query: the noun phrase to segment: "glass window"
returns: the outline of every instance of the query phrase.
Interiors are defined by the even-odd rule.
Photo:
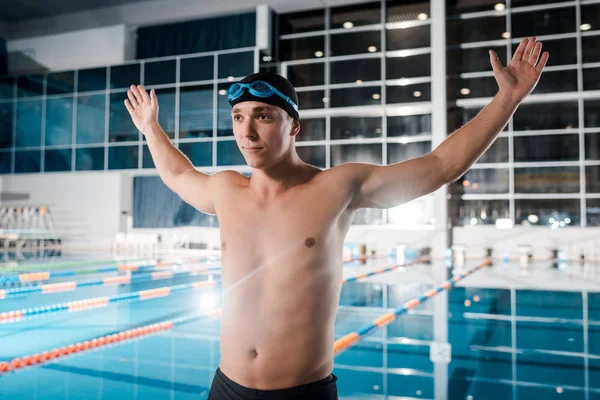
[[[331,117],[331,140],[345,139],[366,138],[374,138],[382,136],[382,117]]]
[[[382,163],[382,144],[352,144],[350,145],[331,145],[331,165],[332,167],[351,162],[367,163],[381,165]]]
[[[595,127],[600,127],[600,100],[584,100],[584,125],[586,128]]]
[[[368,208],[364,208],[356,211],[351,225],[383,225],[384,223],[383,214],[383,210],[379,209]]]
[[[577,52],[572,50],[577,48],[576,39],[574,38],[568,38],[570,39],[550,40],[543,40],[543,47],[542,51],[548,51],[551,55],[547,63],[547,66],[563,65],[572,64],[577,64]],[[512,45],[511,59],[516,49],[518,44],[518,43]],[[555,58],[553,55],[561,55]],[[576,25],[573,21],[573,27]],[[506,66],[506,63],[502,64]],[[516,38],[518,37],[515,33]]]
[[[108,147],[108,169],[110,170],[133,169],[138,169],[139,147],[136,145],[132,146],[112,146]]]
[[[280,55],[281,61],[288,61],[318,58],[325,56],[325,36],[315,36],[311,37],[294,39],[285,39],[280,41]]]
[[[600,68],[583,68],[583,90],[600,90]]]
[[[310,64],[290,65],[287,68],[287,78],[294,87],[325,85],[325,63],[310,63]]]
[[[509,157],[508,150],[508,138],[504,137],[498,137],[495,141],[490,147],[482,156],[478,161],[478,163],[503,163],[508,162]]]
[[[142,168],[145,169],[152,169],[156,168],[149,149],[147,145],[144,144],[142,150]]]
[[[405,57],[394,57],[386,59],[386,79],[395,79],[431,76],[430,54],[423,54],[421,55],[417,55]]]
[[[330,56],[343,56],[357,54],[375,53],[376,52],[381,51],[381,31],[367,31],[365,32],[337,33],[331,35],[330,39],[331,43],[329,48]]]
[[[15,173],[39,173],[41,170],[41,150],[35,150],[31,151],[15,151]]]
[[[459,193],[468,194],[501,194],[509,192],[509,169],[471,169],[460,179],[455,184]]]
[[[10,174],[12,171],[12,163],[13,153],[9,151],[0,151],[0,174]]]
[[[110,95],[110,105],[109,128],[109,142],[138,141],[139,137],[138,131],[133,122],[124,104],[124,100],[128,97],[124,91],[120,93],[114,93]]]
[[[106,104],[106,94],[97,94],[99,95],[78,96],[77,101],[76,144],[92,144],[105,142],[105,126]]]
[[[549,35],[574,32],[576,27],[575,10],[575,6],[552,9],[546,9],[533,12],[513,13],[511,17],[512,32],[514,37],[525,37]]]
[[[386,86],[386,103],[389,104],[427,101],[431,101],[431,83],[421,83],[417,84],[403,86],[403,85]]]
[[[0,78],[0,100],[9,100],[14,98],[14,94],[15,84],[16,79],[15,78],[11,78],[5,77],[7,78]]]
[[[80,70],[78,72],[78,92],[98,91],[106,89],[107,67],[102,67],[100,68],[96,68]]]
[[[498,93],[498,85],[494,77],[486,77],[463,79],[457,76],[448,79],[447,92],[448,90],[448,98],[452,100],[457,99],[469,98],[492,97]]]
[[[301,33],[316,31],[320,31],[325,29],[325,9],[318,9],[314,10],[293,13],[281,14],[279,17],[279,26],[281,35]]]
[[[587,226],[600,226],[600,199],[586,199],[587,221]]]
[[[446,36],[447,44],[459,44],[464,43],[497,40],[505,39],[504,35],[506,32],[506,17],[503,15],[495,15],[482,18],[463,18],[455,17],[447,19],[446,30]]]
[[[577,134],[565,134],[561,135],[533,136],[518,136],[514,138],[514,156],[516,162],[533,162],[556,161],[577,161],[579,158],[579,138]]]
[[[430,30],[430,25],[422,25],[408,28],[390,29],[386,30],[386,39],[387,43],[386,46],[388,51],[402,50],[420,48],[430,47],[431,43]]]
[[[218,62],[218,78],[221,79],[231,77],[243,77],[250,75],[254,72],[254,52],[248,52],[225,54],[219,55]]]
[[[545,71],[542,75],[538,83],[533,92],[533,94],[551,93],[573,91],[577,91],[577,70],[568,70],[566,71]],[[548,74],[544,73],[548,72]]]
[[[330,65],[330,80],[331,84],[336,84],[343,83],[372,81],[381,79],[381,61],[378,57],[373,59],[367,59],[331,62]]]
[[[417,115],[399,116],[387,117],[387,136],[390,137],[409,136],[426,135],[431,135],[431,114],[424,114],[422,115]]]
[[[204,56],[206,57],[182,58],[180,61],[180,82],[187,82],[208,80],[212,80],[214,77],[214,56]]]
[[[586,166],[585,171],[586,177],[586,191],[589,193],[600,193],[600,166]]]
[[[429,1],[411,0],[410,1],[404,0],[386,0],[387,14],[387,22],[397,22],[417,20],[426,16],[428,16],[430,10]]]
[[[488,72],[492,71],[488,50],[491,49],[497,53],[503,65],[507,66],[506,46],[489,46],[483,47],[462,49],[456,46],[448,47],[447,56],[447,73],[451,75],[457,75],[462,73],[479,72]]]
[[[164,61],[146,62],[144,66],[144,85],[148,86],[166,84],[171,84],[176,82],[176,60],[166,60]]]
[[[475,12],[486,11],[494,11],[494,6],[499,2],[498,0],[482,0],[475,3],[451,2],[446,1],[446,13],[454,15],[458,14]],[[505,2],[500,1],[502,3]]]
[[[582,63],[589,63],[600,62],[600,55],[597,49],[600,48],[600,35],[593,36],[586,36],[582,37]]]
[[[317,141],[326,139],[326,120],[323,118],[319,118],[315,119],[301,119],[300,124],[301,126],[299,134],[296,137],[296,142],[305,141]]]
[[[75,168],[77,171],[104,170],[104,163],[105,147],[92,147],[88,148],[76,148],[76,157]]]
[[[180,143],[179,146],[180,150],[189,158],[193,165],[199,167],[212,166],[212,142],[203,142],[193,143],[187,142],[185,143]]]
[[[528,218],[531,215],[535,215],[538,219],[537,225],[555,226],[556,227],[576,226],[580,225],[580,199],[515,199],[516,224],[530,225],[531,223]]]
[[[585,143],[585,160],[600,160],[600,133],[591,134],[586,134],[584,139]]]
[[[110,88],[114,89],[121,88],[128,88],[132,85],[137,85],[141,83],[140,67],[140,63],[135,63],[131,64],[127,64],[118,66],[110,66]]]
[[[401,143],[387,143],[387,164],[389,165],[397,163],[422,156],[431,152],[431,141],[425,141],[423,142]]]
[[[498,219],[510,218],[509,200],[458,200],[456,205],[454,208],[456,217],[455,226],[484,225],[494,225]]]
[[[58,145],[68,145],[72,143],[73,111],[73,99],[70,95],[69,97],[53,98],[48,98],[46,101],[46,116],[45,145],[47,146]]]
[[[32,100],[30,101],[21,101],[17,102],[16,140],[15,147],[36,147],[41,146],[41,135],[42,113],[42,100]]]
[[[331,21],[330,24],[330,29],[348,28],[377,24],[381,22],[380,1],[353,5],[330,8]]]
[[[179,138],[188,138],[213,137],[213,85],[199,86],[184,87],[180,88],[180,103]]]
[[[324,108],[325,101],[329,101],[325,97],[325,91],[321,90],[313,91],[297,92],[299,103],[299,109],[302,110]]]
[[[337,56],[372,53],[381,51],[381,33],[378,29],[377,31],[353,32],[348,33],[332,34],[330,37],[330,56]]]
[[[53,95],[73,93],[74,91],[74,71],[66,71],[64,72],[49,73],[46,77],[47,81],[46,86],[46,95]]]
[[[344,89],[336,89],[330,91],[331,95],[330,103],[331,107],[342,107],[368,105],[381,105],[381,86],[371,87],[360,87],[358,86],[354,88]]]
[[[563,0],[511,0],[511,5],[513,8],[516,7],[520,7],[532,5],[536,5],[549,4],[554,3],[563,2]]]
[[[297,153],[302,160],[307,163],[315,166],[321,168],[326,168],[326,146],[296,146]]]
[[[226,95],[226,91],[230,85],[229,83],[227,84],[222,84],[218,85],[219,93],[218,91],[218,96],[217,127],[217,134],[219,137],[226,136],[233,136],[233,128],[231,112],[231,107],[229,103]]]
[[[554,129],[572,129],[578,127],[578,106],[577,102],[564,102],[561,103],[525,104],[520,105],[513,117],[515,131],[541,130]]]
[[[217,166],[247,165],[245,159],[239,148],[234,140],[230,141],[221,141],[217,142]]]
[[[582,4],[581,7],[581,24],[590,24],[592,30],[598,30],[600,27],[597,22],[600,21],[600,4],[588,4],[590,5]]]
[[[515,168],[515,193],[577,193],[580,189],[579,180],[580,176],[579,171],[579,167],[555,167],[551,168]]]
[[[52,150],[45,150],[44,163],[44,172],[54,172],[71,171],[71,167],[72,149],[54,149]]]
[[[176,90],[174,89],[156,89],[155,91],[159,104],[159,109],[158,120],[161,127],[168,136],[169,138],[174,139],[175,135],[175,117]]]
[[[5,149],[13,147],[13,102],[7,103],[0,103],[0,149]]]
[[[44,79],[44,75],[37,74],[39,75],[31,75],[21,76],[17,77],[17,96],[20,98],[42,96],[43,94]]]

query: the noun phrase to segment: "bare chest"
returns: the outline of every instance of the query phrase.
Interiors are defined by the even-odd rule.
[[[307,188],[295,191],[270,202],[258,202],[242,190],[235,192],[220,201],[217,211],[220,226],[222,255],[224,264],[231,262],[251,267],[267,261],[276,263],[291,262],[300,262],[299,257],[306,262],[315,262],[332,257],[331,253],[341,245],[350,223],[347,211],[347,197],[342,193],[325,192],[316,188]]]

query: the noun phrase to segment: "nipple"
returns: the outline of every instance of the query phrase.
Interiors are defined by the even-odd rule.
[[[315,244],[316,242],[314,238],[310,237],[305,240],[305,246],[309,248],[312,248]]]

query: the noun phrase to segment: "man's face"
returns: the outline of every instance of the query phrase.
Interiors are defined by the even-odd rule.
[[[266,168],[277,162],[293,145],[292,137],[296,135],[300,126],[281,108],[260,102],[247,101],[236,104],[232,110],[233,132],[239,148],[249,166],[253,168]]]

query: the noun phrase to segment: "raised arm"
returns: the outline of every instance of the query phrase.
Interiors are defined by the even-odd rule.
[[[190,160],[173,145],[158,123],[158,99],[153,89],[149,95],[141,84],[137,87],[132,85],[128,91],[128,97],[125,101],[125,105],[135,125],[145,136],[152,158],[162,180],[165,184],[185,201],[197,209],[208,214],[215,214],[214,206],[210,188],[210,177],[196,170]]]
[[[355,208],[387,208],[394,207],[434,191],[445,184],[452,183],[463,175],[482,155],[491,145],[506,125],[518,106],[534,89],[550,55],[546,52],[541,55],[542,44],[533,38],[526,38],[520,43],[508,67],[503,67],[496,53],[490,49],[490,60],[499,89],[497,95],[475,118],[452,134],[430,153],[424,156],[403,162],[387,166],[360,164],[350,167],[356,169],[357,183],[356,195],[353,203]]]

